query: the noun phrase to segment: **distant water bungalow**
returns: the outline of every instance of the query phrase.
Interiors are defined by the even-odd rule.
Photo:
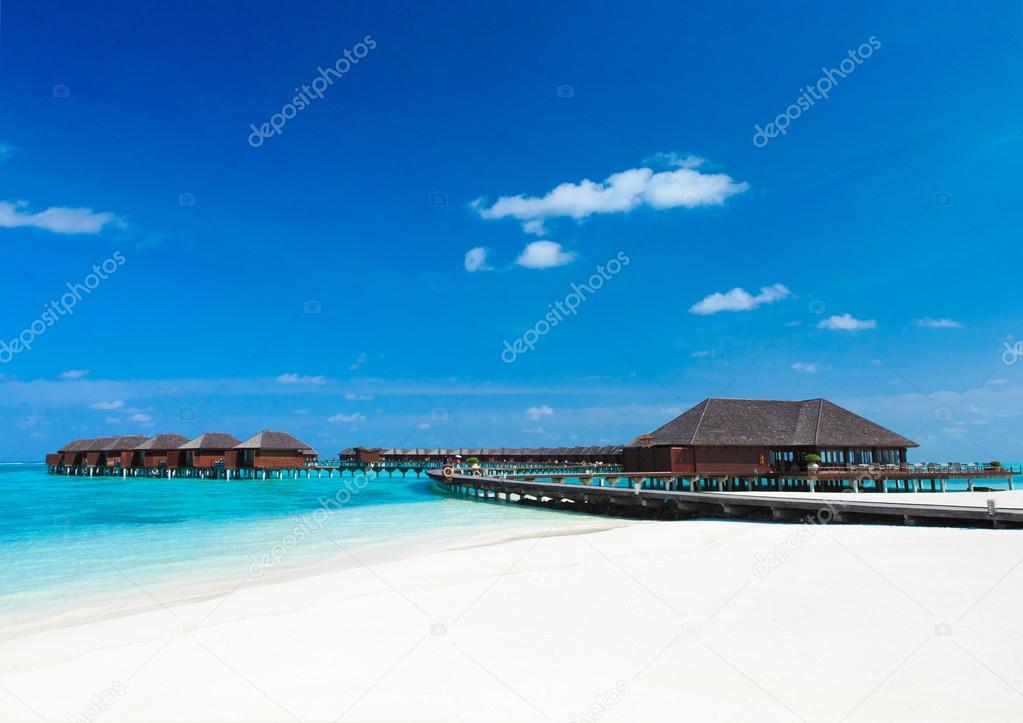
[[[580,446],[576,447],[528,448],[379,448],[358,447],[343,449],[338,456],[342,462],[363,464],[378,463],[395,463],[442,462],[473,458],[484,464],[520,464],[543,463],[578,464],[620,464],[623,450],[621,446]]]
[[[206,432],[184,443],[178,448],[180,453],[179,462],[180,466],[188,468],[205,469],[211,469],[218,466],[224,466],[229,451],[233,450],[242,442],[236,437],[228,433],[220,432]]]
[[[265,477],[268,470],[300,470],[316,464],[319,455],[311,446],[286,432],[264,430],[243,441],[230,434],[221,432],[206,432],[193,439],[174,433],[164,433],[151,436],[131,435],[73,440],[54,453],[47,454],[45,460],[50,472],[59,474],[100,475],[107,474],[140,475],[149,476],[166,473],[181,476],[232,476],[228,471],[237,470],[235,477]],[[190,473],[203,471],[214,473],[207,475]]]

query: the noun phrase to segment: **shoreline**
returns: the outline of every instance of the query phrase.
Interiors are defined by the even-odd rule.
[[[484,548],[499,544],[548,536],[594,532],[635,524],[640,521],[554,513],[566,519],[554,519],[550,525],[537,520],[535,524],[518,523],[512,526],[478,531],[464,538],[461,529],[434,531],[424,537],[396,542],[378,542],[326,552],[309,552],[296,556],[297,562],[287,563],[260,576],[246,574],[228,575],[224,566],[202,571],[203,579],[191,584],[180,578],[141,586],[133,583],[118,590],[99,593],[82,607],[44,606],[22,615],[0,615],[0,642],[28,635],[120,618],[151,611],[213,600],[230,595],[239,589],[282,584],[323,575],[452,551]]]

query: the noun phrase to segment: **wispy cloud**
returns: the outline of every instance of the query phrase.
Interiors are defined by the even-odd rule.
[[[527,268],[540,269],[556,267],[568,264],[576,258],[575,253],[565,251],[559,243],[543,240],[533,242],[527,245],[516,261],[517,265]]]
[[[527,417],[533,421],[538,421],[543,418],[553,416],[555,412],[553,408],[547,405],[542,405],[538,406],[533,406],[526,409],[524,413]]]
[[[113,400],[111,401],[102,401],[93,403],[89,405],[90,408],[96,410],[103,410],[107,411],[119,409],[124,406],[124,400]]]
[[[705,358],[713,356],[714,352],[711,350],[697,350],[690,353],[690,358]]]
[[[344,395],[344,399],[347,401],[369,401],[373,399],[373,395],[363,394],[359,394],[351,392],[346,392]]]
[[[464,266],[467,272],[488,271],[493,270],[487,261],[488,251],[485,247],[474,247],[465,253],[464,262]]]
[[[139,412],[133,414],[129,417],[129,421],[144,424],[148,424],[152,422],[152,417],[148,414]]]
[[[962,324],[954,320],[947,318],[932,318],[926,317],[914,321],[914,325],[924,328],[941,329],[962,328]]]
[[[6,161],[18,152],[17,148],[7,143],[0,142],[0,163]]]
[[[71,380],[83,378],[89,374],[89,369],[83,370],[68,370],[60,373],[58,377],[62,380]]]
[[[354,362],[350,365],[349,370],[357,370],[362,367],[367,360],[367,356],[364,352],[359,354]]]
[[[816,373],[818,370],[818,364],[813,362],[796,362],[791,365],[791,368],[795,371],[803,373]]]
[[[324,384],[326,380],[324,376],[320,375],[300,375],[296,373],[284,373],[275,378],[277,382],[283,384],[312,384],[317,385]]]
[[[339,413],[328,417],[328,422],[333,423],[350,423],[363,421],[367,418],[361,413],[355,412],[357,413],[347,414]]]
[[[600,183],[585,179],[577,183],[565,182],[540,197],[523,195],[501,196],[489,207],[483,198],[476,199],[471,206],[485,219],[515,218],[520,221],[527,232],[539,235],[545,233],[543,220],[555,217],[569,217],[580,221],[594,214],[623,213],[644,206],[660,210],[681,207],[690,208],[707,205],[721,205],[728,197],[747,190],[749,184],[736,181],[724,173],[702,173],[694,167],[700,163],[695,157],[683,159],[665,153],[663,159],[682,166],[670,171],[656,171],[649,167],[634,168],[613,174]]]
[[[823,329],[842,331],[855,331],[873,329],[877,328],[877,323],[874,319],[864,320],[858,319],[845,312],[844,314],[831,316],[819,322],[816,327]]]
[[[754,295],[739,287],[725,293],[716,292],[709,295],[689,308],[689,312],[700,315],[710,315],[725,311],[746,311],[754,309],[761,305],[774,303],[791,296],[790,290],[782,284],[775,284],[771,286],[762,287],[759,293]]]
[[[114,214],[107,212],[97,212],[87,208],[51,207],[39,212],[33,213],[27,210],[28,205],[27,201],[0,201],[0,227],[7,228],[32,227],[62,234],[97,234],[108,225],[120,225],[124,222]]]

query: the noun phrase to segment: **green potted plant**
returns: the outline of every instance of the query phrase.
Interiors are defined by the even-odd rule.
[[[807,470],[811,473],[815,473],[819,468],[819,464],[821,460],[821,456],[815,453],[810,453],[805,455],[805,461],[807,464]]]
[[[1003,466],[1002,462],[998,460],[993,460],[989,462],[989,467],[997,470],[1002,468]]]

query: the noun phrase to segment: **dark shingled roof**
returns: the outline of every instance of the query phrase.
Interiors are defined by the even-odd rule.
[[[144,435],[128,435],[109,438],[108,442],[102,446],[102,451],[120,451],[136,449],[139,444],[144,442],[148,438]]]
[[[288,433],[268,430],[264,430],[237,445],[236,449],[244,449],[291,450],[312,451],[311,447]]]
[[[239,439],[229,433],[217,432],[207,432],[197,437],[182,444],[178,449],[191,450],[207,449],[218,450],[225,450],[234,448],[241,443]]]
[[[795,401],[754,400],[711,398],[705,400],[653,432],[644,443],[652,445],[766,446],[779,447],[918,447],[916,443],[824,399]],[[630,446],[644,444],[638,437]]]
[[[177,449],[189,440],[182,435],[174,433],[164,433],[146,439],[135,447],[136,450],[168,450]]]

